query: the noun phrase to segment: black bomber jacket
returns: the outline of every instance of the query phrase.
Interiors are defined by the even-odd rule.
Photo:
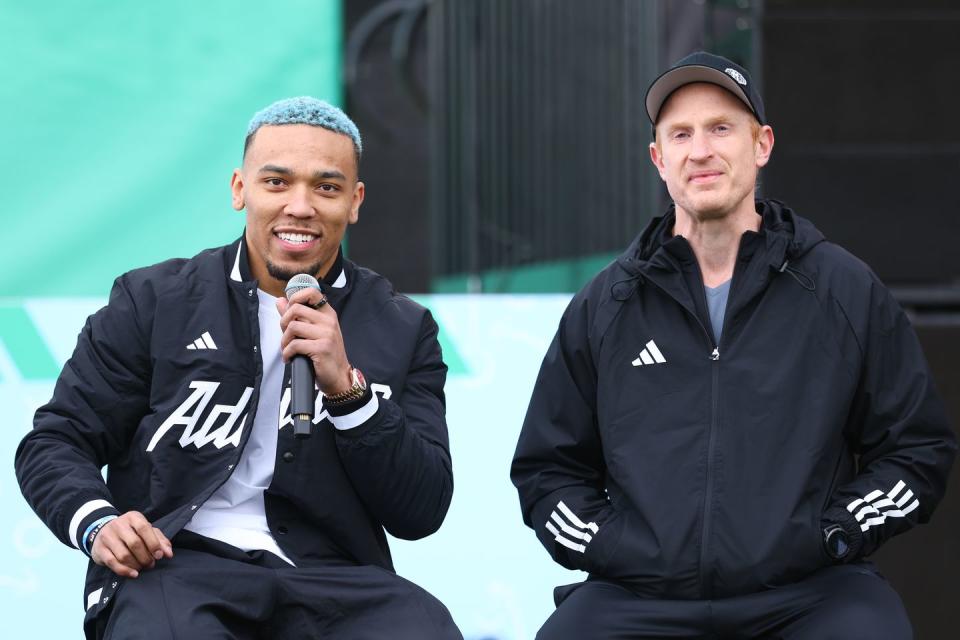
[[[60,541],[76,547],[89,524],[106,515],[138,510],[170,538],[183,528],[197,508],[228,478],[248,438],[257,405],[262,369],[259,347],[257,283],[249,274],[244,240],[128,273],[116,280],[107,305],[89,318],[57,382],[52,399],[36,412],[33,430],[24,437],[16,453],[16,473],[25,498]],[[388,280],[341,257],[342,271],[338,283],[320,285],[338,315],[350,364],[361,370],[378,401],[376,411],[352,430],[333,429],[319,393],[312,437],[294,439],[289,414],[289,365],[285,377],[277,455],[272,483],[265,493],[266,520],[279,546],[299,567],[335,561],[393,567],[384,529],[401,539],[418,539],[438,530],[446,514],[453,488],[445,415],[444,384],[447,370],[442,358],[436,323],[427,309],[394,291]],[[88,622],[107,606],[123,580],[90,561],[84,593]],[[107,465],[106,483],[100,472]]]

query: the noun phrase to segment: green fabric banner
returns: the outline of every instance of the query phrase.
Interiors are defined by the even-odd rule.
[[[245,217],[230,208],[229,180],[233,168],[239,165],[247,122],[253,113],[276,99],[305,94],[341,103],[341,6],[339,0],[291,0],[275,5],[250,2],[166,0],[162,3],[91,0],[76,2],[61,1],[38,3],[0,2],[0,161],[0,208],[4,241],[0,259],[0,298],[105,295],[117,275],[129,269],[229,242],[240,235]]]

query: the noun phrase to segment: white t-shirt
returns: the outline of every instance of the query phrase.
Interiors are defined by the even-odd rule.
[[[259,304],[260,351],[263,367],[263,372],[255,420],[248,440],[236,468],[226,482],[199,508],[185,528],[204,536],[222,541],[246,551],[266,550],[294,564],[278,546],[267,525],[264,502],[264,492],[271,483],[275,465],[280,419],[280,405],[285,367],[281,356],[280,343],[282,335],[275,297],[258,290]]]

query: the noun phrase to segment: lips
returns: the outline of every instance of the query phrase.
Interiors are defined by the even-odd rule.
[[[723,174],[719,171],[701,171],[690,174],[688,181],[696,183],[701,183],[710,182],[718,178]]]

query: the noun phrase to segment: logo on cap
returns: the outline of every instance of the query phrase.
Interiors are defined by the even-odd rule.
[[[736,70],[732,68],[726,68],[724,71],[734,79],[738,83],[744,87],[747,83],[746,78],[740,73]]]

